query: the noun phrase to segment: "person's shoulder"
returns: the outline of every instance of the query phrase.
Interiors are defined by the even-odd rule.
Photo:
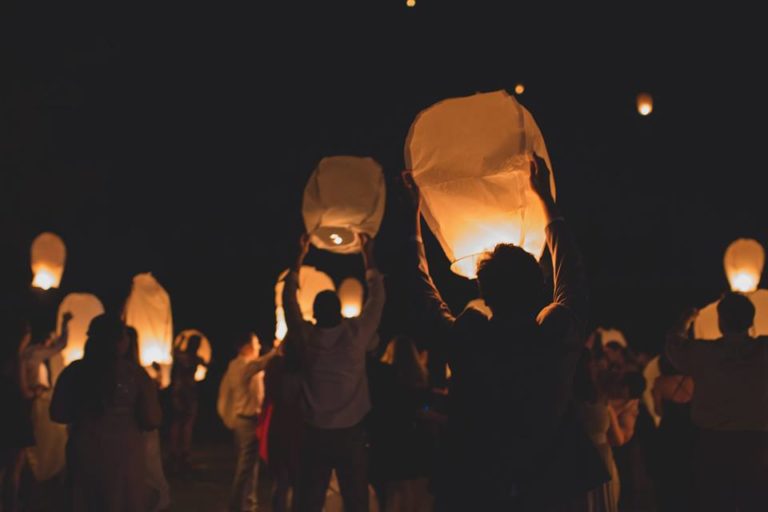
[[[571,331],[576,321],[576,317],[568,307],[559,303],[551,303],[542,309],[537,316],[537,322],[545,335],[564,335]]]

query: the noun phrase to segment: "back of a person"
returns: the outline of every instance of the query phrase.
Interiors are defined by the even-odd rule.
[[[707,360],[693,375],[695,383],[692,411],[694,421],[699,427],[717,430],[750,430],[763,431],[768,430],[768,338],[762,337],[757,339],[724,339],[713,342],[698,342],[712,344],[708,348]]]
[[[338,326],[331,328],[314,327],[306,344],[306,350],[303,363],[303,389],[309,422],[321,428],[342,428],[357,424],[370,408],[366,370],[365,352],[366,344],[355,339],[356,334],[353,320],[343,320]]]

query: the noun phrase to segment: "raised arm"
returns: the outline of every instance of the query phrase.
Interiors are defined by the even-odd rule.
[[[547,243],[552,259],[554,288],[553,302],[567,307],[575,316],[582,325],[586,322],[588,303],[586,279],[581,255],[557,207],[551,191],[550,171],[545,161],[535,154],[531,164],[531,185],[534,191],[542,201],[547,223],[546,231]]]
[[[248,363],[245,368],[243,375],[244,382],[249,382],[252,377],[265,369],[268,364],[273,358],[279,354],[279,349],[276,347],[266,354]]]
[[[411,201],[413,222],[410,237],[413,248],[411,254],[414,259],[412,266],[416,271],[413,281],[416,288],[414,297],[418,300],[417,308],[423,314],[420,318],[433,339],[447,339],[447,335],[455,321],[455,317],[443,299],[431,276],[423,242],[421,228],[421,195],[410,171],[405,171],[402,175],[404,184],[410,195]]]
[[[69,331],[69,324],[73,316],[70,312],[65,312],[62,318],[62,326],[61,333],[52,343],[48,344],[40,345],[35,348],[35,356],[41,363],[57,354],[66,348],[68,343]]]
[[[670,331],[667,336],[667,340],[665,351],[668,358],[674,367],[683,374],[688,375],[692,375],[692,368],[696,363],[698,349],[706,344],[702,342],[696,342],[690,339],[689,333],[694,322],[698,314],[698,310],[694,309],[690,309],[683,314]]]
[[[367,297],[360,315],[356,320],[361,339],[366,340],[368,351],[376,348],[378,337],[376,333],[380,323],[386,300],[386,296],[383,277],[377,268],[374,252],[374,240],[366,235],[362,235],[361,240],[363,244],[363,257],[366,269]]]

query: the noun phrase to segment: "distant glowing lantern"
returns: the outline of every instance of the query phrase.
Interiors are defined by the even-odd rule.
[[[761,336],[768,335],[768,290],[758,289],[764,265],[765,256],[763,247],[760,243],[752,239],[738,239],[729,245],[724,256],[724,268],[732,291],[743,293],[750,299],[755,307],[755,314],[754,325],[751,331],[752,336]],[[719,328],[719,319],[717,309],[719,301],[715,301],[700,310],[694,324],[694,337],[703,340],[715,340],[721,338],[722,334]]]
[[[525,88],[524,84],[520,83],[516,85],[514,89],[515,94],[520,95],[521,95],[525,92]]]
[[[31,264],[33,275],[33,279],[32,286],[38,288],[45,290],[59,287],[64,269],[66,256],[66,248],[63,241],[58,235],[49,232],[45,232],[36,237],[32,244],[31,251]]]
[[[206,364],[206,365],[210,363],[212,355],[211,346],[207,337],[200,331],[193,329],[189,329],[183,331],[177,335],[173,343],[174,350],[178,350],[185,351],[190,337],[195,336],[199,336],[201,339],[200,345],[197,351],[197,356],[201,358]],[[197,365],[195,376],[195,381],[199,382],[205,380],[207,373],[207,367],[204,365]]]
[[[653,110],[653,99],[651,95],[647,93],[640,93],[637,97],[637,110],[639,114],[643,116],[647,116],[651,114]]]
[[[91,322],[94,318],[104,313],[104,308],[100,300],[94,295],[86,293],[72,293],[67,295],[61,303],[58,310],[57,333],[61,334],[63,314],[71,312],[73,316],[68,326],[68,341],[67,346],[62,352],[65,366],[70,363],[83,357],[85,344],[87,337],[87,332]]]
[[[551,166],[542,134],[530,113],[513,97],[503,90],[441,101],[420,113],[412,125],[406,142],[405,161],[422,193],[424,217],[451,262],[451,270],[460,275],[474,279],[478,260],[500,243],[514,243],[540,259],[545,245],[546,218],[542,202],[530,186],[530,157],[535,152]],[[550,182],[554,193],[554,175]]]
[[[415,7],[416,3],[416,0],[407,0],[406,3],[407,6],[410,7]]]
[[[302,266],[299,273],[299,289],[297,293],[297,297],[304,321],[315,322],[313,308],[316,295],[323,291],[328,290],[335,291],[335,286],[332,279],[325,273],[310,266]],[[276,319],[277,320],[275,338],[282,341],[285,337],[288,329],[286,323],[282,300],[284,285],[284,279],[288,272],[286,269],[279,277],[275,289]]]
[[[342,315],[346,318],[351,318],[359,316],[362,310],[364,290],[362,284],[356,278],[348,278],[341,282],[338,293],[342,307]]]
[[[135,328],[138,334],[139,353],[141,365],[147,367],[156,362],[162,365],[170,365],[172,361],[171,353],[173,337],[173,327],[170,297],[166,291],[157,281],[151,273],[144,273],[134,276],[132,289],[125,306],[124,315],[126,324]]]
[[[489,319],[491,319],[493,315],[492,311],[487,305],[483,298],[472,299],[466,306],[465,309],[472,309],[476,310],[480,312]]]
[[[761,244],[752,239],[738,239],[731,244],[726,251],[724,258],[724,265],[726,274],[732,290],[744,293],[756,291],[760,282],[765,260],[765,253]]]
[[[306,229],[311,235],[311,241],[318,248],[344,254],[359,252],[361,248],[358,235],[365,234],[374,237],[378,232],[384,213],[386,190],[382,169],[378,163],[370,158],[347,156],[324,157],[308,180],[304,193],[302,210]]]

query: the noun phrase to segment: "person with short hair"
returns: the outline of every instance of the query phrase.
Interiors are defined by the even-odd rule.
[[[719,510],[764,511],[768,506],[768,337],[751,338],[749,332],[754,322],[755,308],[749,298],[741,294],[728,292],[720,301],[717,307],[722,338],[715,341],[702,341],[690,339],[689,333],[697,314],[696,310],[688,311],[669,334],[666,352],[672,364],[683,374],[693,377],[692,419],[700,430],[695,463],[699,510]]]

